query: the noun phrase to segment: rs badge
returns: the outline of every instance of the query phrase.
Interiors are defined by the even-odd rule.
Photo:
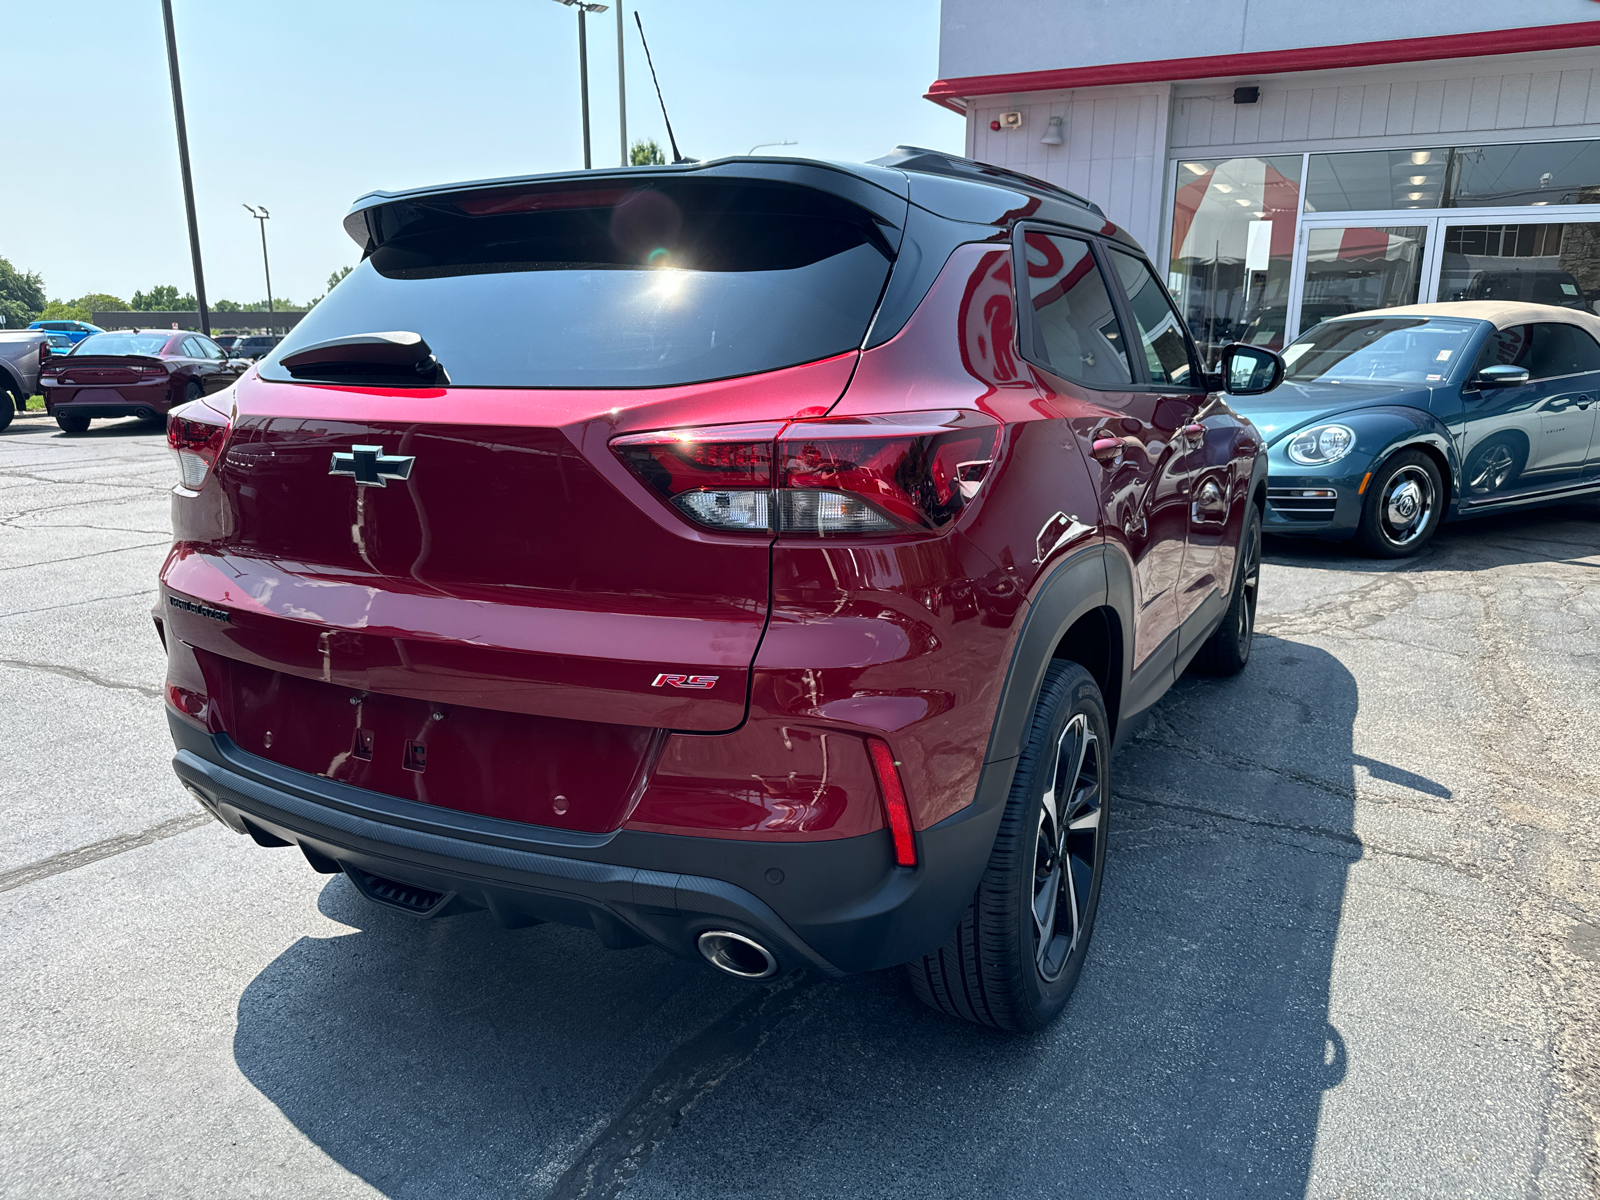
[[[708,689],[715,685],[719,677],[714,675],[694,675],[661,673],[657,675],[651,685],[655,687],[672,686],[676,688],[697,689]]]

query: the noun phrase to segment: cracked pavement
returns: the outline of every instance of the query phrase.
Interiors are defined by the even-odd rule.
[[[919,1006],[896,972],[832,981],[797,976],[753,988],[649,949],[605,951],[590,933],[553,926],[504,932],[482,914],[423,924],[374,908],[288,851],[263,851],[204,818],[173,780],[159,698],[163,660],[150,621],[173,470],[158,429],[122,421],[70,438],[34,415],[0,435],[0,677],[8,697],[0,828],[0,1196],[502,1197],[1031,1196],[1587,1197],[1600,1192],[1600,504],[1589,502],[1447,527],[1425,556],[1383,564],[1315,543],[1269,542],[1254,661],[1236,680],[1183,678],[1117,755],[1108,874],[1094,946],[1078,992],[1060,1023],[1020,1039],[951,1022]]]

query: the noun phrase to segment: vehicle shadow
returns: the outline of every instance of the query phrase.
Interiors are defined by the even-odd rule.
[[[1344,1078],[1347,1050],[1328,1018],[1330,976],[1348,869],[1362,854],[1353,829],[1355,680],[1334,657],[1307,645],[1259,637],[1249,670],[1235,680],[1182,679],[1118,754],[1108,871],[1095,943],[1078,990],[1061,1020],[1040,1035],[1013,1036],[948,1020],[917,1004],[897,971],[833,981],[801,978],[761,992],[649,949],[608,953],[589,934],[550,926],[505,933],[478,914],[429,925],[371,908],[339,877],[322,891],[323,911],[360,932],[294,943],[249,984],[239,1001],[235,1056],[242,1073],[305,1135],[340,1164],[390,1197],[632,1196],[1304,1196],[1324,1092]],[[1399,781],[1439,795],[1432,781],[1399,771]]]
[[[1394,571],[1475,570],[1510,564],[1563,561],[1592,555],[1600,538],[1600,496],[1523,511],[1478,517],[1441,526],[1428,546],[1415,557],[1395,560],[1377,559],[1365,554],[1351,542],[1330,542],[1308,537],[1267,536],[1264,540],[1264,563],[1366,574],[1380,574]]]

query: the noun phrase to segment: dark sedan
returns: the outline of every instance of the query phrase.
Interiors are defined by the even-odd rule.
[[[1417,553],[1444,521],[1546,503],[1600,491],[1600,317],[1573,308],[1497,302],[1454,302],[1372,311],[1328,320],[1308,331],[1285,350],[1286,380],[1269,395],[1234,403],[1261,430],[1269,448],[1269,490],[1264,532],[1355,540],[1375,556],[1398,558]]]
[[[41,371],[40,382],[47,409],[64,432],[79,433],[88,429],[91,419],[130,416],[145,418],[164,416],[171,407],[229,387],[250,364],[229,356],[209,337],[188,331],[107,331],[89,336],[65,356],[52,356]]]

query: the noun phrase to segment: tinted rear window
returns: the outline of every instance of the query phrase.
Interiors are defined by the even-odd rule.
[[[137,333],[108,332],[93,334],[79,342],[75,353],[82,355],[159,355],[170,339],[170,335]]]
[[[300,322],[262,366],[264,377],[288,379],[277,360],[319,340],[361,333],[408,330],[424,337],[456,385],[495,387],[626,387],[667,386],[738,376],[817,360],[860,346],[890,270],[889,247],[868,213],[827,193],[788,184],[671,181],[627,188],[495,191],[390,205],[378,212],[380,246]]]

